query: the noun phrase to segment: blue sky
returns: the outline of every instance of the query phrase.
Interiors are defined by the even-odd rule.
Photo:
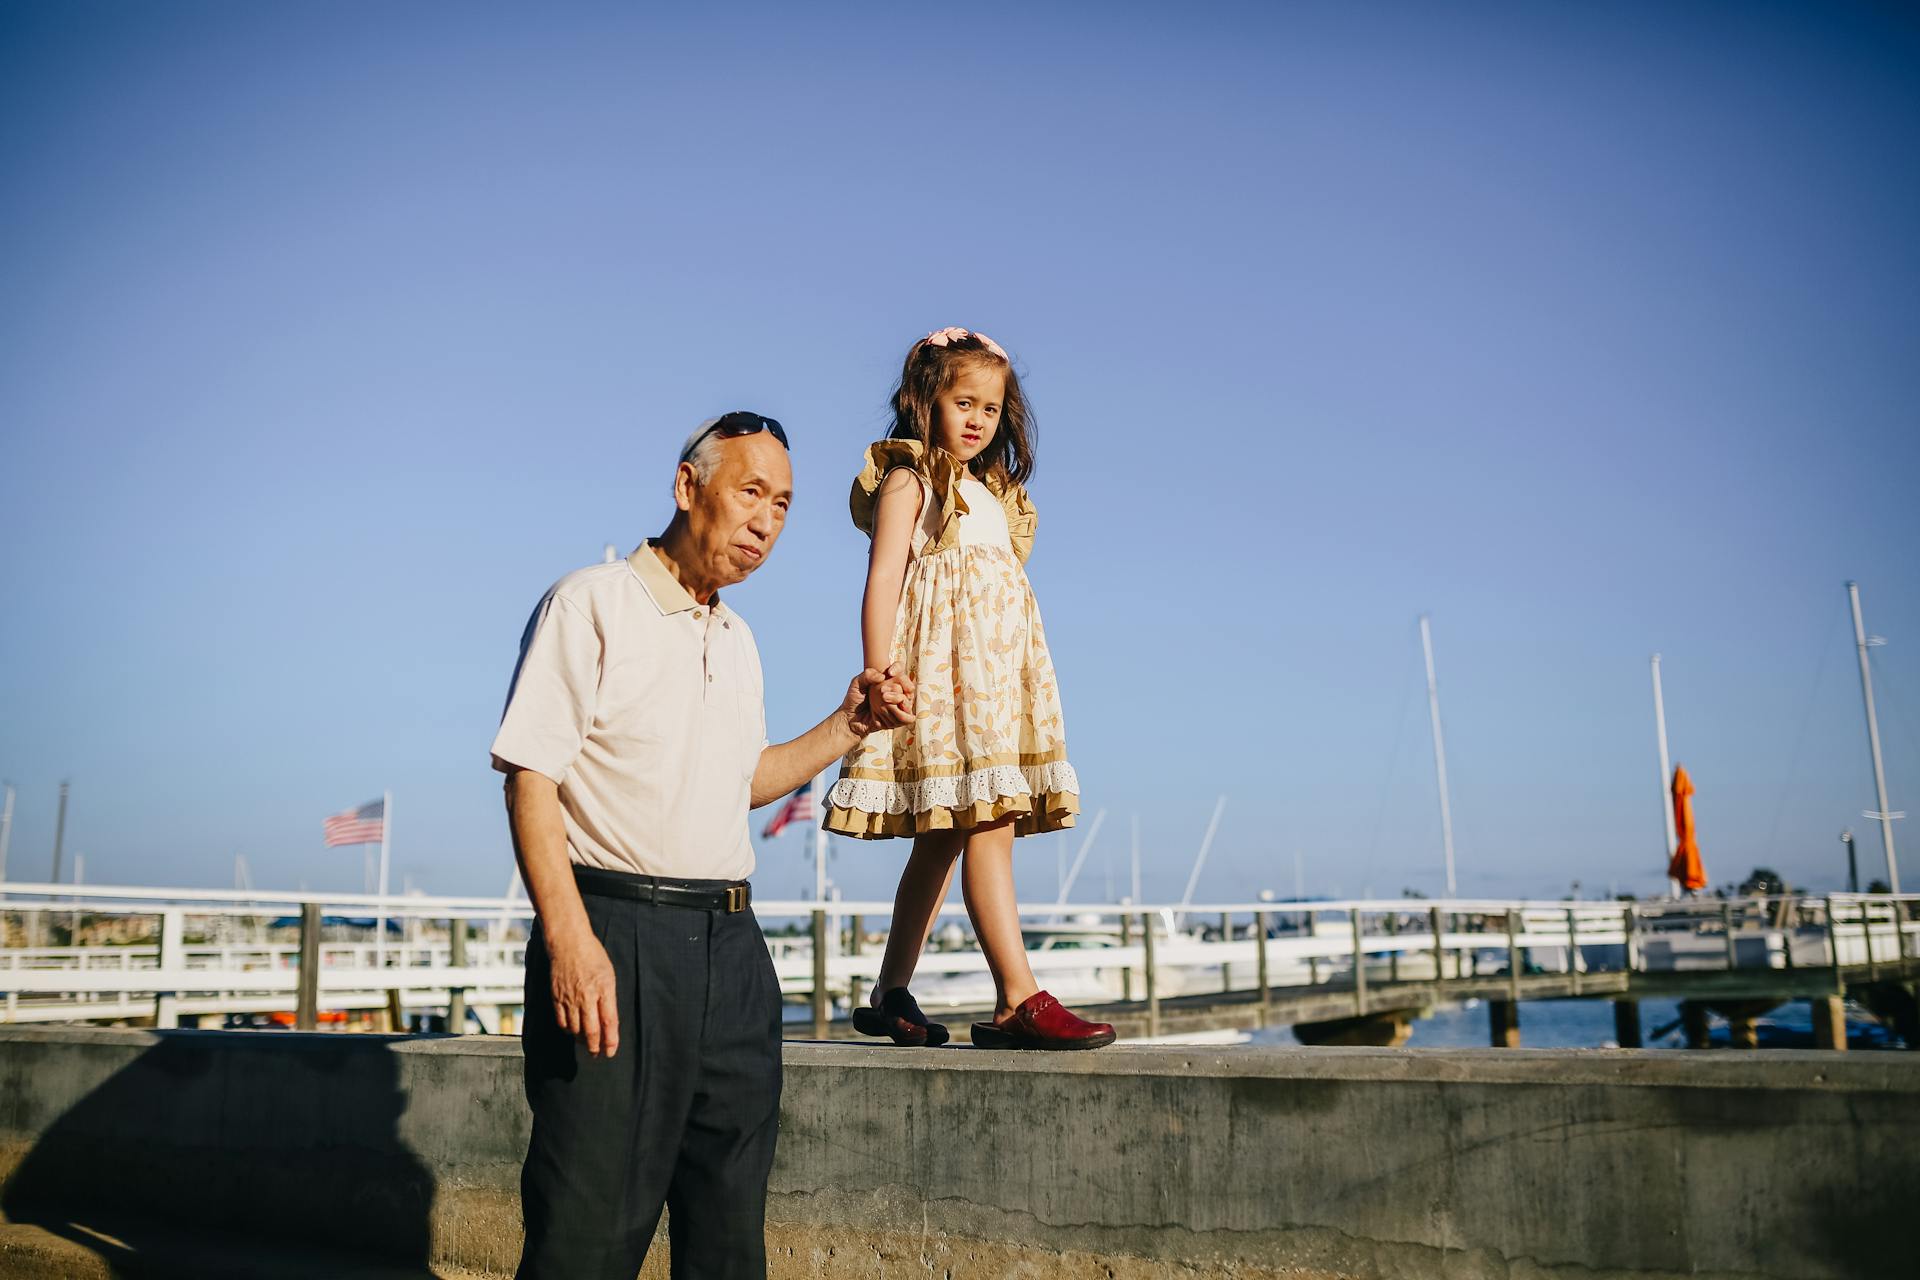
[[[844,498],[908,341],[947,323],[984,329],[1015,353],[1039,416],[1039,544],[1029,569],[1048,621],[1088,811],[1110,810],[1079,891],[1124,890],[1127,819],[1140,815],[1148,896],[1176,898],[1216,795],[1231,797],[1200,897],[1293,890],[1296,854],[1309,894],[1438,890],[1442,863],[1415,616],[1433,614],[1464,894],[1659,889],[1663,844],[1646,658],[1663,651],[1672,749],[1695,776],[1703,849],[1716,884],[1764,863],[1815,889],[1839,886],[1841,826],[1860,832],[1863,870],[1881,863],[1843,581],[1859,579],[1872,631],[1893,805],[1920,811],[1920,310],[1920,25],[1910,8],[1860,5],[1404,5],[709,8],[0,3],[0,774],[20,787],[9,876],[46,875],[58,780],[74,782],[67,844],[93,881],[223,885],[243,852],[262,886],[357,888],[359,857],[320,847],[320,818],[394,789],[396,874],[436,892],[499,892],[511,858],[486,752],[526,613],[553,578],[663,525],[674,446],[700,417],[743,405],[780,416],[794,434],[799,504],[772,563],[733,597],[760,636],[776,736],[813,723],[856,662],[863,547]],[[832,867],[849,894],[888,894],[903,848],[843,844]],[[810,881],[798,834],[763,848],[760,892],[788,896]],[[1051,893],[1060,847],[1050,837],[1022,843],[1024,891]],[[1908,822],[1907,884],[1920,887],[1920,828]]]

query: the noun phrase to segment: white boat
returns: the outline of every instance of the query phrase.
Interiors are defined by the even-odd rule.
[[[1118,951],[1124,945],[1116,922],[1089,914],[1070,920],[1024,924],[1022,937],[1040,987],[1068,1005],[1113,1002],[1128,996],[1127,965],[1100,953]],[[963,972],[929,975],[914,982],[912,991],[923,1009],[975,1009],[992,1007],[996,992],[983,955],[974,952],[978,967]],[[1159,966],[1157,995],[1166,997],[1219,988],[1219,968],[1181,969]],[[1172,930],[1170,919],[1155,919],[1155,943],[1199,941],[1195,932]],[[1144,992],[1144,973],[1136,966],[1131,979],[1132,999],[1141,999]],[[961,957],[949,952],[941,958],[949,965]]]

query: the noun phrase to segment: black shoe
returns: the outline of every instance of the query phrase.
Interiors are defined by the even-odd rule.
[[[852,1020],[855,1030],[864,1035],[890,1038],[896,1045],[934,1047],[946,1044],[950,1037],[945,1025],[928,1021],[906,988],[898,986],[882,994],[879,1007],[863,1006],[853,1011]]]

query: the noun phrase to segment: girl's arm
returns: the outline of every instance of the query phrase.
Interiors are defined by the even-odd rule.
[[[865,667],[884,672],[891,662],[895,623],[914,531],[920,515],[923,495],[917,475],[904,468],[896,468],[885,477],[876,501],[870,563],[862,609],[862,636]]]

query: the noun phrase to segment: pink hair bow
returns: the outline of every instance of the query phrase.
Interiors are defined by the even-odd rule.
[[[1007,352],[986,335],[960,327],[948,327],[930,333],[921,340],[922,344],[945,347],[954,341],[970,337],[977,339],[986,349],[1002,360],[1008,360]]]

